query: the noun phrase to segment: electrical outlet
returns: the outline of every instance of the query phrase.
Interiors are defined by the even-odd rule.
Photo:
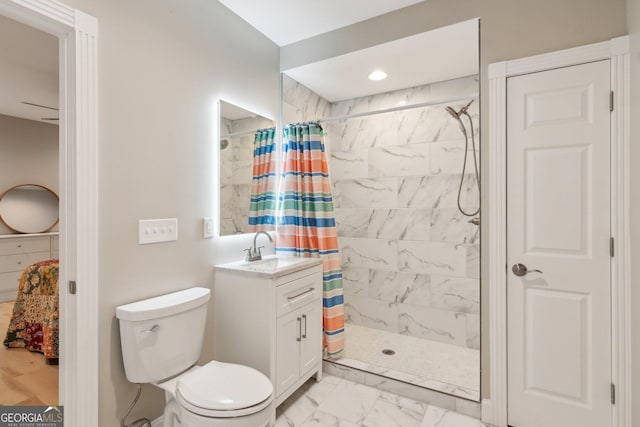
[[[203,220],[203,238],[207,239],[208,238],[212,238],[214,234],[213,229],[213,218],[207,217],[206,216]]]
[[[139,244],[147,244],[172,241],[176,241],[178,237],[178,224],[176,218],[170,218],[168,219],[139,220]]]

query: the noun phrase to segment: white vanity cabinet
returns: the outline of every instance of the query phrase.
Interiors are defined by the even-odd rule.
[[[214,360],[243,364],[258,369],[270,378],[275,388],[276,406],[281,403],[313,375],[321,378],[322,368],[322,266],[320,260],[307,258],[272,258],[252,263],[233,263],[216,266],[213,315],[214,319]]]
[[[0,235],[0,302],[10,301],[16,298],[20,277],[24,269],[29,265],[33,263],[57,257],[58,249],[58,238],[57,233],[49,233],[45,234],[24,234]]]

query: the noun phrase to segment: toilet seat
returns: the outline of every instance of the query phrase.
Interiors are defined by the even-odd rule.
[[[205,417],[218,417],[222,418],[243,416],[255,413],[267,407],[273,400],[273,386],[270,380],[262,373],[252,368],[241,365],[212,361],[205,365],[192,370],[178,378],[176,389],[176,399],[180,405],[189,411]]]

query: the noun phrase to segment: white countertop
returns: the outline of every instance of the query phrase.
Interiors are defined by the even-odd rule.
[[[239,272],[252,275],[256,275],[261,277],[274,278],[279,277],[308,268],[313,266],[323,264],[319,258],[306,258],[271,255],[265,256],[262,260],[250,262],[244,261],[239,261],[214,266],[216,270],[222,270]]]

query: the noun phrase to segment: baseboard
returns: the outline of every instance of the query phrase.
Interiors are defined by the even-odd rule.
[[[486,424],[493,426],[496,425],[495,421],[493,418],[494,414],[492,404],[490,399],[482,399],[481,404],[481,421]]]
[[[162,427],[164,420],[164,416],[160,416],[152,421],[151,426],[152,427]]]

